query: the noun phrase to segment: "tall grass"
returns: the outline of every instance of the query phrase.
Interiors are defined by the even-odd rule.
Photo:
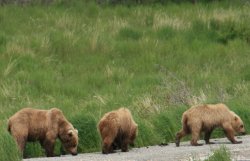
[[[17,147],[15,142],[12,137],[11,137],[7,131],[7,129],[3,126],[1,126],[1,131],[0,140],[1,144],[0,149],[0,160],[17,161],[21,161],[21,155],[20,155]],[[1,122],[1,124],[2,124],[6,122]]]
[[[6,120],[17,111],[26,106],[37,108],[47,109],[54,107],[61,108],[65,115],[79,130],[79,152],[100,151],[100,138],[97,131],[96,125],[104,113],[122,106],[128,107],[132,112],[135,120],[139,126],[139,131],[136,146],[144,146],[173,141],[176,132],[180,129],[182,113],[192,105],[203,103],[212,103],[223,102],[241,116],[246,125],[246,129],[250,128],[249,120],[250,82],[250,73],[248,69],[250,62],[250,44],[249,4],[240,1],[236,2],[216,2],[207,4],[199,3],[195,5],[188,3],[163,5],[127,6],[113,6],[99,5],[77,1],[68,5],[63,0],[62,3],[55,3],[48,6],[34,5],[23,6],[7,5],[0,7],[0,110],[1,128],[6,129]],[[32,157],[45,155],[40,145],[30,143],[25,150],[25,156]],[[0,138],[9,138],[4,140],[9,150],[19,156],[14,149],[13,141],[6,130],[1,130]],[[55,152],[60,154],[60,143],[58,142]],[[8,154],[1,151],[1,156],[7,158]],[[222,133],[215,133],[213,137],[222,136]]]

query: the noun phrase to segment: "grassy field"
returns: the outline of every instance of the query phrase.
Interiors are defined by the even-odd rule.
[[[56,3],[50,6],[32,5],[23,7],[12,5],[7,5],[0,7],[0,136],[1,143],[0,150],[0,160],[17,160],[19,156],[14,143],[7,131],[7,119],[17,111],[24,107],[31,107],[45,109],[56,107],[61,108],[65,115],[79,131],[80,142],[79,147],[79,153],[101,151],[101,144],[96,125],[104,113],[122,106],[129,108],[139,126],[139,131],[136,143],[137,147],[173,141],[175,134],[181,127],[181,114],[192,105],[203,103],[215,103],[222,102],[226,104],[242,118],[246,125],[246,129],[250,129],[250,34],[250,4],[243,1],[231,2],[205,3],[193,5],[189,3],[160,5],[114,6],[99,6],[93,3],[83,3],[76,1],[71,4]],[[25,157],[35,157],[45,155],[39,144],[29,143],[25,151]],[[216,131],[213,136],[222,136],[222,131]],[[60,146],[59,141],[56,148],[56,153],[60,154]]]

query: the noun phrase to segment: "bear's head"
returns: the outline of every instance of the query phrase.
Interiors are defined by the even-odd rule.
[[[244,124],[240,117],[234,113],[232,124],[233,127],[235,131],[236,132],[243,135],[247,132],[245,132]]]
[[[64,132],[59,136],[61,141],[64,148],[67,152],[72,154],[73,155],[77,155],[78,138],[78,130],[76,129],[69,129]]]

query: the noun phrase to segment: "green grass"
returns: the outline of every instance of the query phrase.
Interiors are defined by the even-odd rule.
[[[21,161],[20,155],[21,156],[18,151],[16,144],[12,137],[11,137],[7,131],[8,130],[4,127],[6,126],[2,126],[0,127],[1,132],[0,139],[1,144],[0,149],[0,160],[5,161],[3,160],[14,161]]]
[[[231,160],[231,155],[229,151],[226,147],[223,146],[213,152],[213,155],[212,155],[207,159],[204,161],[231,161],[232,159]]]
[[[199,3],[195,5],[188,3],[160,5],[112,6],[105,5],[99,6],[93,3],[83,3],[79,1],[67,5],[65,0],[48,6],[36,5],[23,6],[7,5],[0,7],[0,122],[1,128],[5,129],[7,119],[17,111],[26,106],[37,108],[47,109],[54,107],[61,108],[65,115],[79,130],[80,143],[79,152],[101,151],[100,140],[96,125],[104,113],[122,106],[128,107],[132,112],[135,120],[139,126],[139,132],[136,141],[136,147],[158,144],[162,142],[172,142],[176,133],[181,127],[181,114],[192,105],[202,103],[214,103],[221,102],[225,103],[245,121],[246,129],[250,129],[249,118],[250,110],[248,109],[250,98],[250,21],[249,4],[240,1],[236,2],[229,2]],[[8,153],[2,151],[0,156],[7,158],[9,153],[13,153],[13,157],[19,156],[6,130],[1,130],[0,139],[4,139],[2,143],[14,148],[7,148]],[[36,157],[45,154],[39,145],[30,143],[24,152],[27,157]],[[60,142],[57,143],[56,153],[60,154]],[[224,136],[220,132],[216,132],[213,137]]]

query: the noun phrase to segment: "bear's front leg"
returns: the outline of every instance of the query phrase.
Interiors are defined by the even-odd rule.
[[[108,137],[106,137],[103,142],[102,149],[102,153],[104,154],[113,153],[114,152],[112,144],[113,141],[114,140]]]
[[[43,143],[43,146],[46,152],[47,157],[54,157],[54,147],[56,139],[56,136],[53,135],[53,133],[48,133],[47,132],[46,137]]]
[[[234,134],[234,130],[231,128],[227,128],[225,129],[224,130],[224,131],[228,139],[234,144],[239,144],[243,142],[241,141],[239,141],[235,140]]]
[[[212,128],[211,130],[209,130],[205,131],[205,134],[204,139],[207,145],[208,144],[214,144],[214,143],[209,141],[211,134],[213,130]]]
[[[127,139],[129,138],[125,139],[122,141],[121,150],[123,152],[127,152],[128,150],[129,139]]]
[[[54,157],[54,147],[55,141],[47,140],[47,138],[44,142],[44,145],[43,146],[46,152],[47,157]]]
[[[191,145],[196,146],[200,146],[203,145],[198,143],[200,132],[199,130],[195,131],[192,131],[192,134]]]

